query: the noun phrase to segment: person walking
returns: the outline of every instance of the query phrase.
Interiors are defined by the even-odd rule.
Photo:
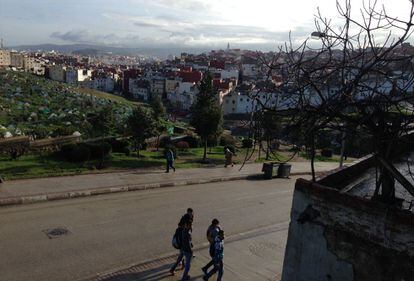
[[[216,218],[212,220],[211,224],[208,228],[206,233],[207,239],[210,245],[209,249],[209,253],[211,258],[210,262],[205,265],[202,269],[203,273],[206,275],[208,271],[209,268],[214,265],[215,249],[215,239],[218,234],[220,230],[219,222]]]
[[[226,147],[225,152],[225,167],[228,167],[226,166],[231,165],[233,168],[234,164],[232,158],[233,158],[233,154],[228,147],[227,149]]]
[[[174,153],[171,148],[167,149],[166,154],[166,158],[167,164],[166,169],[166,173],[169,173],[169,169],[172,168],[175,173],[176,170],[174,166],[173,167],[174,161]]]
[[[215,239],[215,244],[214,267],[211,271],[204,275],[203,278],[204,281],[208,280],[211,276],[217,272],[218,272],[217,279],[217,281],[221,281],[224,271],[223,256],[224,258],[224,231],[222,230],[221,229]]]
[[[184,269],[185,265],[184,258],[184,253],[182,249],[182,235],[184,228],[184,224],[180,221],[174,235],[175,240],[176,238],[176,243],[179,248],[179,255],[176,261],[172,266],[170,269],[170,273],[171,275],[175,275],[175,272],[176,268],[181,261],[182,265],[181,269]]]
[[[182,281],[190,279],[189,272],[191,265],[191,260],[193,256],[193,252],[192,248],[193,248],[191,231],[192,227],[192,223],[188,221],[188,222],[185,223],[185,226],[182,233],[182,241],[181,239],[182,245],[182,249],[183,255],[185,258],[185,266],[182,278]]]
[[[191,222],[192,225],[194,218],[194,212],[192,208],[187,208],[187,212],[182,216],[180,220],[180,224],[184,225],[185,222]]]

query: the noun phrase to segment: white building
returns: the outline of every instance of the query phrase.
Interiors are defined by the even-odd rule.
[[[78,82],[82,82],[86,80],[87,79],[91,79],[92,75],[92,70],[82,69],[78,69],[77,72],[77,78]]]
[[[267,107],[278,107],[279,98],[280,94],[275,93],[271,93],[261,92],[255,90],[249,93],[236,92],[232,92],[224,96],[222,106],[224,115],[231,114],[249,114],[256,110],[260,110],[264,104]]]
[[[178,88],[177,88],[175,92],[170,93],[169,98],[170,102],[178,109],[186,111],[188,111],[194,103],[196,101],[197,95],[199,91],[196,83],[186,82],[179,82]]]
[[[256,64],[242,64],[242,72],[243,76],[248,76],[246,77],[254,78],[258,76],[258,68]]]
[[[239,70],[235,69],[225,69],[220,71],[221,77],[221,79],[231,79],[233,78],[237,81],[239,77]]]

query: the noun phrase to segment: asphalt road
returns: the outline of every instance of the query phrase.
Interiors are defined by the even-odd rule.
[[[231,236],[280,223],[288,222],[295,179],[275,179],[268,181],[239,181],[169,188],[126,193],[5,208],[0,208],[0,280],[8,281],[19,280],[76,280],[142,261],[153,259],[168,253],[176,253],[171,245],[171,238],[180,217],[189,206],[195,210],[195,219],[193,227],[193,241],[196,246],[205,242],[205,231],[212,218],[217,217],[226,233]],[[70,230],[68,234],[52,239],[45,234],[47,230],[61,227]]]

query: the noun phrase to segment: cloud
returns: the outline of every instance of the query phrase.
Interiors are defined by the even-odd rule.
[[[133,0],[136,2],[140,4],[156,6],[163,8],[181,10],[191,11],[194,12],[201,11],[205,12],[210,11],[212,10],[212,6],[208,1],[198,0],[151,0],[150,2],[141,0]]]
[[[49,36],[52,38],[61,40],[67,42],[75,43],[92,44],[98,44],[116,46],[124,46],[131,45],[141,38],[137,35],[132,35],[120,36],[113,33],[105,34],[94,34],[87,30],[71,30],[63,33],[61,32],[54,32]]]
[[[211,44],[211,41],[215,40],[221,43],[227,41],[231,42],[246,43],[246,42],[253,43],[268,43],[283,42],[288,40],[288,31],[273,31],[262,27],[239,25],[234,24],[218,23],[190,22],[159,17],[155,18],[139,17],[135,17],[132,21],[135,26],[141,28],[149,27],[155,32],[166,35],[170,40],[181,41],[184,43],[201,44],[204,42]],[[294,36],[298,37],[305,38],[310,34],[310,30],[304,27],[300,27],[293,31]]]

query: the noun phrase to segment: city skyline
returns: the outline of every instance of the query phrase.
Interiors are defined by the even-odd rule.
[[[297,0],[285,2],[266,0],[257,0],[254,5],[249,1],[214,0],[207,2],[196,0],[155,0],[148,3],[142,0],[126,0],[120,5],[119,1],[111,0],[74,1],[70,2],[41,0],[35,2],[27,0],[1,0],[0,5],[0,37],[4,38],[7,46],[46,44],[84,44],[136,48],[224,48],[228,43],[237,48],[248,48],[260,50],[273,50],[279,45],[289,40],[289,32],[291,32],[293,43],[303,42],[314,29],[314,17],[319,7],[323,15],[334,19],[333,24],[335,24],[336,7],[334,1],[322,1],[314,0],[305,2]],[[403,18],[406,13],[404,4],[391,6],[389,0],[382,0],[389,13]],[[351,1],[357,14],[362,1]]]

